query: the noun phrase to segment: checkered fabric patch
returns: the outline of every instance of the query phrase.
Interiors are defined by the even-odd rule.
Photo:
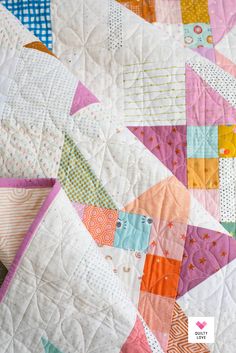
[[[31,31],[48,47],[48,49],[52,50],[52,31],[51,27],[50,4],[50,0],[0,0],[1,3],[11,12]]]
[[[77,147],[71,139],[66,135],[63,148],[61,160],[58,177],[64,189],[71,201],[74,201],[86,204],[88,204],[105,208],[116,209],[116,206],[111,198],[103,187],[98,178],[94,174],[89,165]]]

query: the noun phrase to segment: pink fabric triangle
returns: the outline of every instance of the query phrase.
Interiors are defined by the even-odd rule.
[[[236,241],[234,238],[222,233],[207,229],[188,225],[185,243],[185,246],[180,275],[180,278],[178,288],[178,298],[205,280],[230,262],[236,258]]]
[[[231,124],[235,124],[236,113],[236,109],[231,106],[222,96],[211,88],[204,80],[187,65],[186,68],[186,98],[187,120],[187,125],[196,126],[222,125]]]
[[[139,127],[129,127],[130,131],[161,161],[166,167],[170,169],[173,174],[185,185],[187,185],[186,157],[187,153],[186,152],[187,141],[186,140],[186,126],[182,126],[151,126]]]
[[[80,82],[79,82],[77,86],[70,112],[70,115],[72,115],[79,111],[81,109],[91,104],[99,102],[97,98]]]
[[[137,317],[135,325],[132,330],[126,341],[122,347],[120,353],[151,353],[151,350],[147,340],[143,325],[142,324],[141,320]]]

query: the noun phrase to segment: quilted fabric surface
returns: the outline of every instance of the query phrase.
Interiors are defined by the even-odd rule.
[[[216,2],[210,0],[194,1],[121,1],[121,5],[112,0],[101,2],[97,0],[51,0],[51,19],[53,35],[53,51],[57,59],[1,6],[1,56],[0,77],[3,87],[0,91],[0,168],[2,177],[58,177],[77,213],[96,242],[114,274],[122,282],[126,292],[141,315],[141,321],[132,321],[130,333],[120,351],[133,353],[132,347],[138,332],[145,327],[148,346],[135,346],[136,351],[191,352],[234,353],[235,291],[235,241],[229,234],[234,235],[236,218],[235,203],[235,127],[236,89],[234,58],[223,47],[233,48],[234,13],[227,15],[234,1]],[[209,345],[187,342],[187,316],[213,316],[215,320],[215,342]],[[36,341],[46,352],[52,350],[67,352],[71,347],[58,340],[62,327],[53,325],[49,335],[42,334]],[[102,352],[114,348],[114,342],[104,340],[88,349]],[[90,264],[88,259],[79,276],[83,279]],[[88,255],[96,261],[99,270],[98,258],[93,254]],[[76,340],[72,349],[77,350],[80,344]],[[89,286],[88,276],[83,281]],[[81,350],[89,351],[85,344]],[[86,290],[81,296],[86,299]],[[128,10],[136,12],[141,18]],[[13,345],[12,351],[18,353]]]

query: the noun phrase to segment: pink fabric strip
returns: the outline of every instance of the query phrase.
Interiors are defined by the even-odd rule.
[[[33,188],[40,188],[51,187],[55,186],[56,183],[59,183],[54,179],[31,179],[11,178],[0,178],[0,188],[28,188],[26,189]]]
[[[21,260],[29,245],[38,227],[46,213],[48,209],[57,195],[61,188],[59,182],[54,179],[4,179],[0,179],[0,187],[4,187],[27,188],[52,187],[52,189],[48,196],[44,202],[37,216],[32,223],[26,235],[23,240],[21,245],[17,252],[17,253],[6,277],[0,289],[0,302],[3,300],[7,293],[9,287],[13,279],[20,264]]]

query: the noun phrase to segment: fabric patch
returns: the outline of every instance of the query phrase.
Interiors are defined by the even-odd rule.
[[[51,342],[47,340],[42,337],[41,340],[42,343],[44,348],[45,353],[62,353],[59,349],[54,346]]]
[[[236,158],[219,158],[219,165],[220,187],[220,218],[221,222],[236,222]]]
[[[52,47],[52,32],[51,23],[50,4],[50,0],[3,0],[2,4],[20,20],[29,30],[33,32],[35,36],[39,38],[51,51]]]
[[[115,2],[111,0],[109,0],[108,31],[108,49],[109,51],[113,51],[122,47],[123,45],[123,32],[122,11],[122,7],[120,6]]]
[[[119,210],[119,214],[117,222],[115,235],[114,242],[114,247],[121,248],[129,250],[134,250],[146,252],[149,244],[150,233],[153,220],[149,217],[143,216],[136,214],[128,213],[120,211]]]
[[[143,18],[147,21],[151,23],[156,21],[155,4],[155,0],[138,0],[140,1],[134,0],[118,0],[118,2],[125,6],[132,11],[138,15]]]
[[[202,189],[204,190],[198,189],[189,189],[190,192],[200,203],[219,223],[220,219],[220,196],[219,189]]]
[[[173,259],[169,259],[154,255],[148,254],[147,253],[144,268],[144,274],[142,278],[141,287],[142,291],[151,293],[163,296],[175,298],[176,297],[179,278],[181,262]]]
[[[85,107],[94,103],[98,103],[99,102],[97,98],[80,82],[79,82],[77,86],[75,94],[73,99],[72,106],[70,110],[70,115],[72,115],[79,111],[81,109]]]
[[[233,0],[208,0],[208,4],[210,17],[210,21],[214,40],[214,44],[217,44],[223,37],[228,32],[235,26],[236,22],[236,15],[235,11],[231,11],[235,9],[235,1]]]
[[[181,268],[180,277],[178,288],[178,297],[183,296],[188,291],[203,281],[224,266],[236,258],[236,243],[235,239],[225,234],[211,230],[203,228],[191,226],[188,226],[187,232],[187,236],[185,244],[185,249]]]
[[[187,158],[218,158],[218,127],[214,126],[187,126]]]
[[[181,261],[183,253],[186,234],[187,225],[175,222],[170,222],[157,219],[158,218],[153,218],[153,224],[151,230],[150,240],[149,244],[148,253],[164,257],[171,258]]]
[[[235,95],[236,87],[236,79],[218,66],[206,59],[199,55],[195,55],[195,56],[185,62],[206,82],[212,87],[212,89],[219,93],[226,101],[234,107],[236,107],[236,93]]]
[[[38,50],[42,52],[44,52],[48,54],[56,57],[43,43],[39,41],[34,41],[36,42],[27,43],[29,44],[24,45],[24,47],[33,49]]]
[[[236,222],[221,222],[221,223],[228,232],[235,238],[236,238]]]
[[[210,25],[205,23],[193,23],[189,24],[185,24],[184,27],[184,38],[185,44],[187,47],[194,48],[198,48],[205,47],[209,48],[213,47],[213,40]]]
[[[210,20],[208,12],[208,0],[181,0],[182,19],[184,24],[195,23],[210,23]]]
[[[168,177],[163,181],[155,185],[142,194],[136,199],[127,205],[124,210],[129,213],[133,213],[145,215],[154,218],[156,218],[168,221],[172,221],[185,224],[188,219],[190,203],[190,196],[188,190],[184,187],[182,183],[178,181],[175,177]]]
[[[222,158],[227,158],[236,157],[236,125],[231,125],[233,126],[219,126],[219,133],[218,131],[219,137],[219,156]]]
[[[65,135],[65,139],[62,154],[59,170],[58,177],[64,189],[71,201],[72,201],[113,209],[117,209],[111,198],[101,184],[91,169],[89,165],[77,147],[69,136]]]
[[[120,352],[125,353],[134,353],[140,351],[144,353],[152,353],[152,351],[148,343],[146,335],[141,321],[137,316],[137,319],[133,329],[132,330],[126,341],[122,347]]]
[[[116,229],[116,225],[118,217],[118,211],[114,210],[101,208],[93,206],[85,206],[83,217],[83,221],[88,230],[96,242],[101,245],[108,245],[112,246],[113,244],[115,231]]]
[[[186,152],[187,141],[186,140],[186,126],[176,125],[178,126],[167,126],[135,127],[129,127],[130,131],[159,159],[166,167],[170,169],[173,174],[185,185],[187,185],[186,157],[187,153]]]
[[[175,24],[181,24],[182,22],[180,0],[156,0],[156,7],[157,21],[162,23]]]
[[[208,345],[202,344],[194,344],[188,342],[188,318],[176,301],[173,312],[171,328],[169,337],[168,346],[168,353],[175,353],[210,353],[210,351],[207,346]]]
[[[144,265],[146,256],[143,252],[133,251],[129,251],[109,246],[101,246],[100,249],[112,270],[118,277],[121,281],[124,286],[129,297],[132,301],[137,308],[140,294],[140,288]]]
[[[157,338],[165,352],[167,348],[168,337],[171,325],[173,309],[174,309],[175,299],[171,298],[164,297],[150,293],[145,292],[141,292],[140,295],[139,304],[138,308],[140,313],[145,321]]]
[[[186,98],[187,120],[187,125],[197,126],[214,125],[225,124],[229,124],[235,121],[236,115],[236,109],[232,107],[228,101],[227,101],[217,92],[205,81],[188,65],[186,65]]]
[[[188,188],[193,189],[197,188],[198,189],[217,189],[219,186],[218,163],[219,163],[217,158],[203,159],[205,158],[188,158],[187,161]]]

